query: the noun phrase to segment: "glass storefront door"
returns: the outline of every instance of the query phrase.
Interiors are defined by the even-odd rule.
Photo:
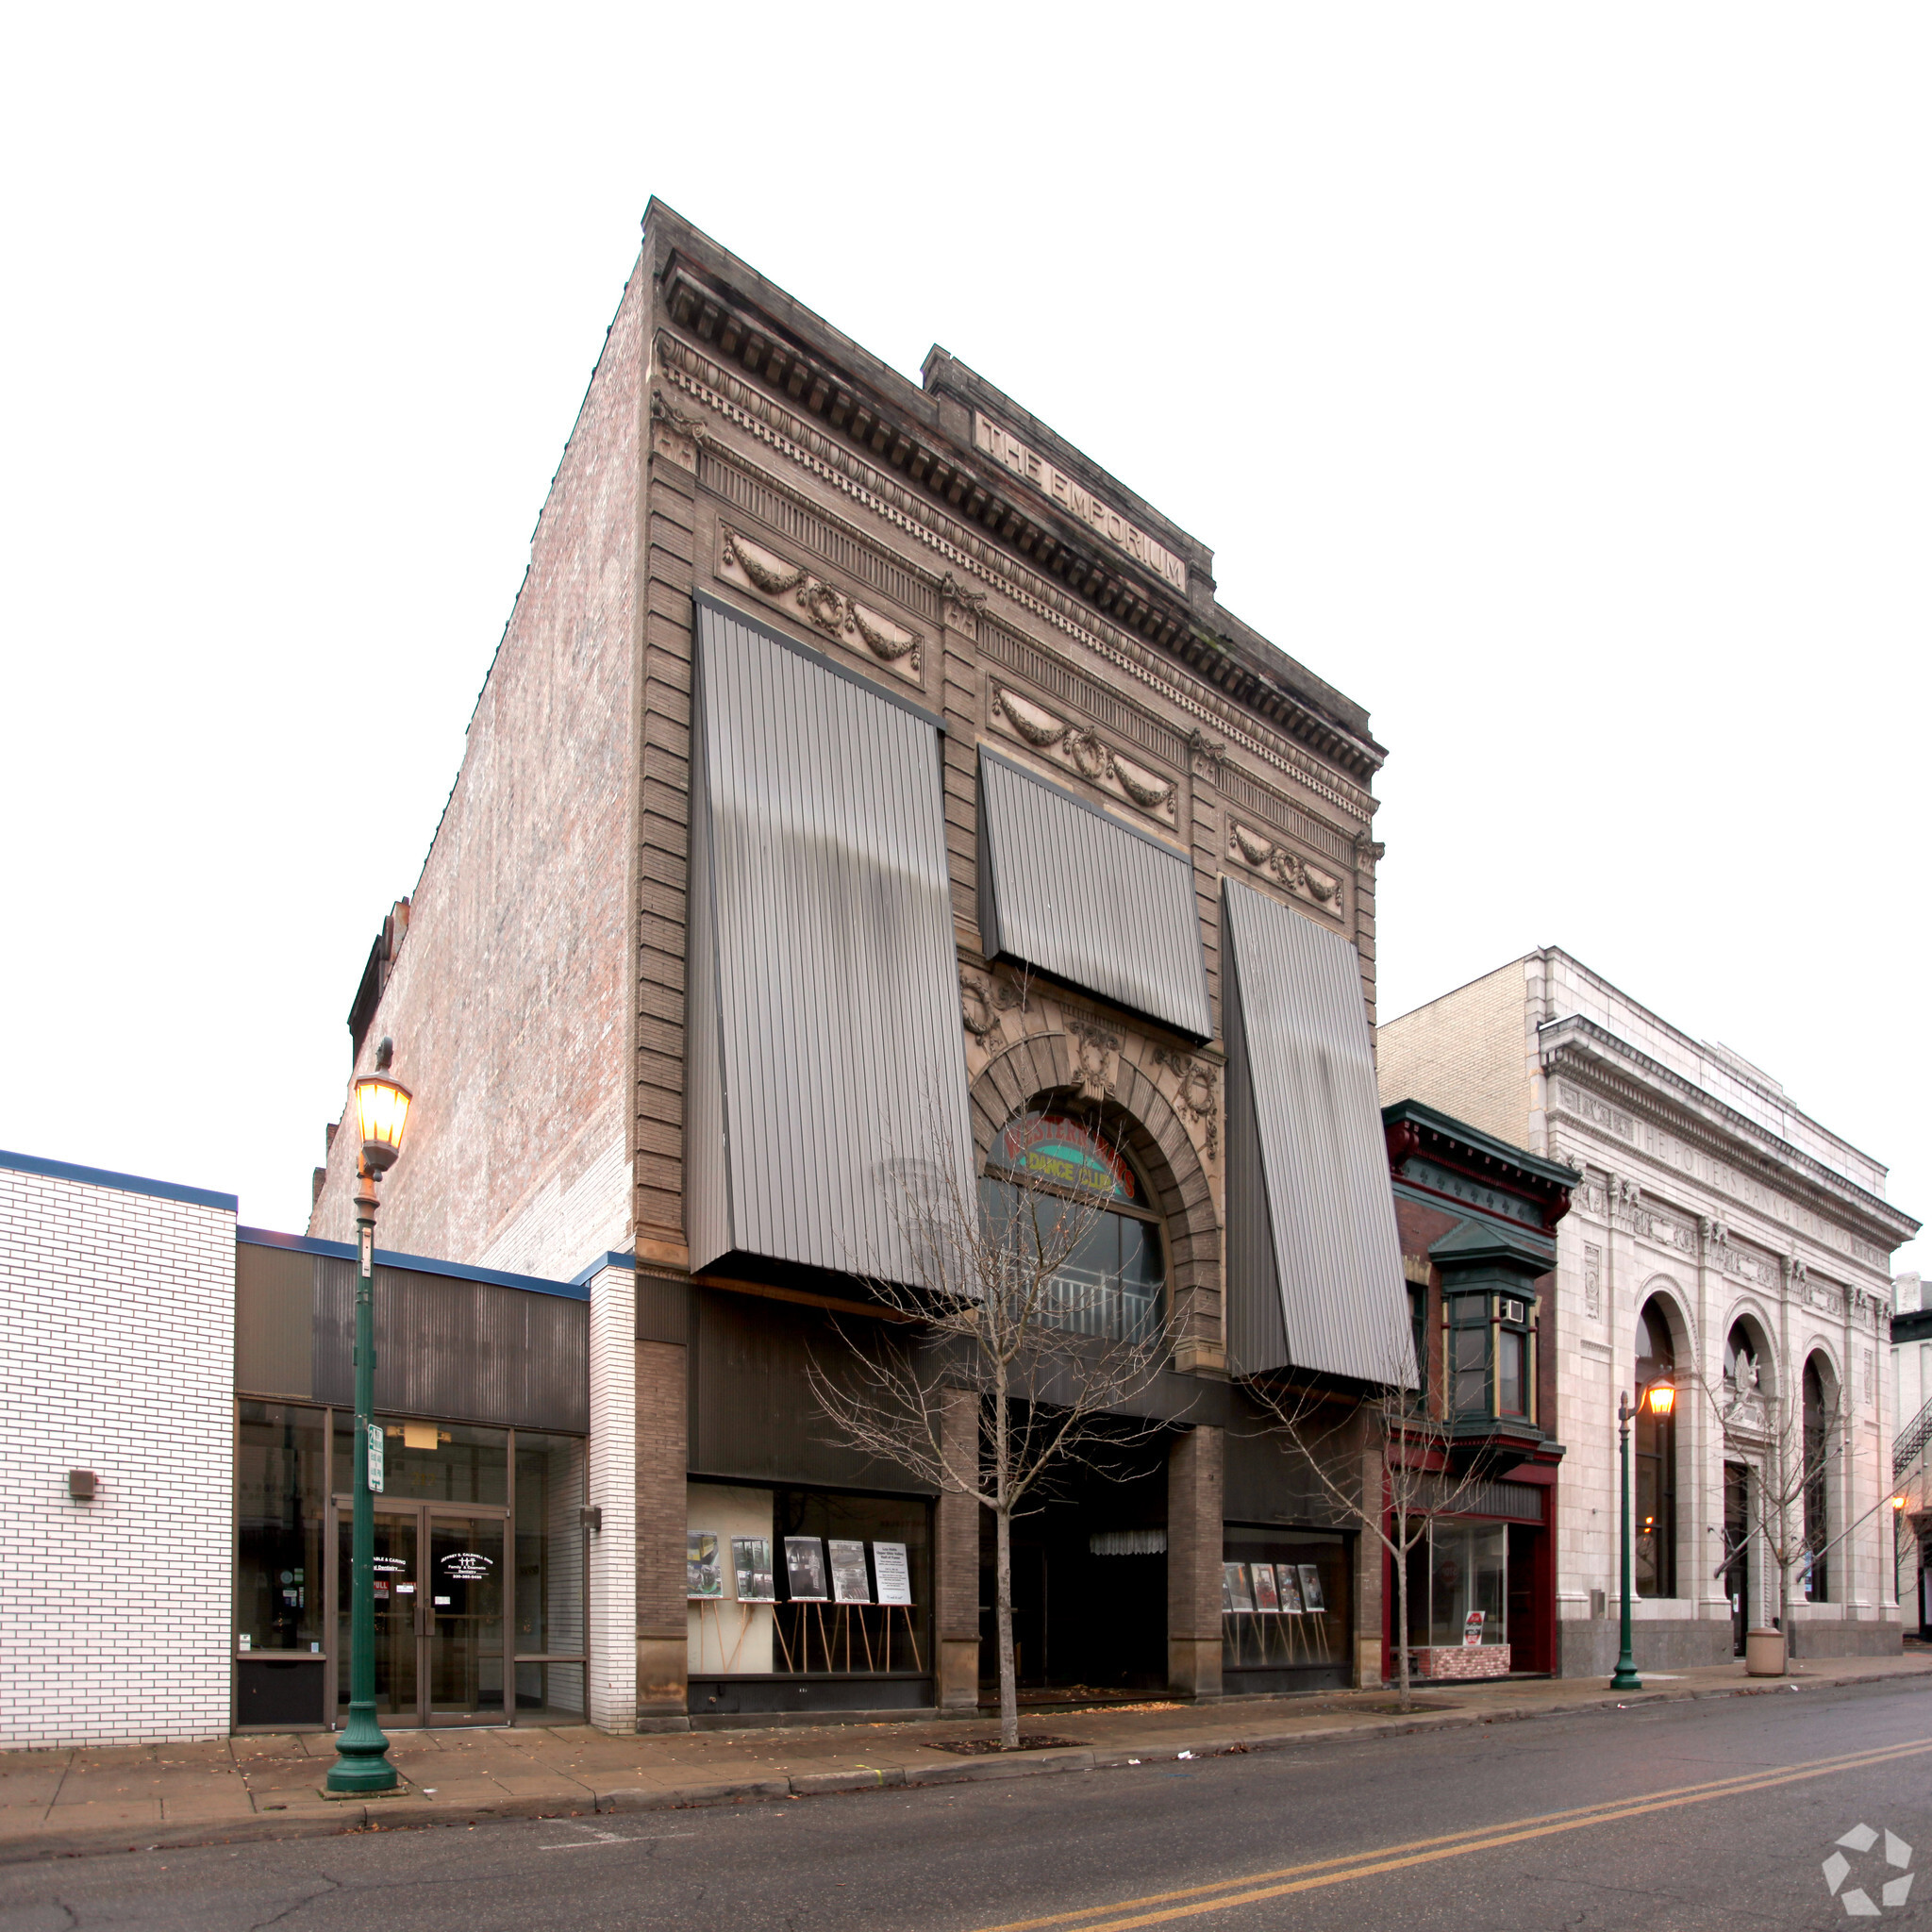
[[[375,1519],[375,1661],[377,1721],[386,1726],[507,1723],[503,1574],[507,1520],[503,1512],[456,1514],[424,1504],[399,1509],[378,1506]],[[350,1693],[349,1644],[352,1515],[346,1497],[337,1499],[337,1579],[336,1724],[345,1722]]]
[[[504,1521],[503,1517],[455,1517],[430,1512],[428,1527],[429,1558],[425,1587],[431,1595],[426,1613],[426,1701],[432,1723],[505,1722]]]

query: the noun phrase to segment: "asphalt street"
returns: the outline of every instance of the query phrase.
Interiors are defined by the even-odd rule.
[[[181,1928],[181,1932],[525,1932],[534,1927],[873,1932],[1115,1932],[1154,1924],[1227,1932],[1401,1924],[1406,1928],[1751,1928],[1932,1924],[1932,1883],[1915,1874],[1932,1852],[1932,1689],[1872,1688],[1682,1703],[1117,1771],[727,1807],[63,1858],[0,1868],[0,1932],[70,1932],[70,1928]],[[1824,1867],[1842,1857],[1835,1894]]]

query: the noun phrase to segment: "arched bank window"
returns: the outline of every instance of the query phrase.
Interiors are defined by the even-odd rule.
[[[1834,1380],[1819,1356],[1807,1358],[1802,1377],[1802,1419],[1804,1467],[1804,1520],[1806,1557],[1800,1578],[1807,1601],[1828,1601],[1828,1559],[1824,1552],[1829,1540],[1827,1475],[1836,1407]]]
[[[1043,1251],[1055,1261],[1050,1286],[1056,1324],[1112,1341],[1151,1335],[1159,1325],[1164,1274],[1159,1225],[1144,1180],[1112,1138],[1072,1116],[1049,1109],[1030,1109],[1016,1116],[995,1137],[981,1187],[982,1210],[990,1236],[1022,1255]]]
[[[1634,1579],[1639,1594],[1645,1597],[1676,1596],[1676,1468],[1674,1414],[1659,1418],[1640,1399],[1635,1425]],[[1638,1324],[1635,1374],[1639,1395],[1646,1384],[1667,1377],[1674,1379],[1674,1350],[1663,1307],[1654,1298],[1642,1309]]]

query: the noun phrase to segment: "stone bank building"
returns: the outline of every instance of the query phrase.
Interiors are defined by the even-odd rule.
[[[1566,1675],[1609,1672],[1618,1654],[1618,1394],[1667,1375],[1679,1392],[1671,1420],[1639,1419],[1632,1442],[1636,1663],[1653,1670],[1714,1663],[1742,1652],[1745,1629],[1779,1616],[1778,1573],[1765,1527],[1787,1497],[1793,1560],[1789,1595],[1794,1654],[1801,1657],[1895,1651],[1902,1628],[1894,1563],[1891,1254],[1919,1225],[1887,1200],[1885,1166],[1807,1115],[1772,1076],[1724,1046],[1695,1040],[1558,948],[1542,948],[1380,1026],[1378,1076],[1391,1117],[1440,1108],[1501,1142],[1491,1184],[1504,1180],[1507,1148],[1528,1150],[1518,1166],[1568,1186],[1567,1208],[1547,1221],[1555,1274],[1528,1307],[1539,1369],[1528,1387],[1549,1441],[1523,1468],[1553,1484],[1555,1599],[1549,1665]],[[1407,1236],[1404,1265],[1420,1279],[1442,1255]]]
[[[1262,1428],[1230,1375],[1290,1374],[1344,1419],[1408,1320],[1373,1064],[1376,746],[1364,712],[1216,602],[1211,551],[959,361],[935,347],[914,386],[658,204],[534,538],[530,569],[474,715],[461,768],[416,889],[383,924],[351,1015],[358,1072],[386,1033],[416,1098],[408,1149],[382,1189],[384,1247],[584,1291],[586,1513],[577,1638],[532,1653],[606,1729],[823,1710],[973,1708],[991,1670],[988,1512],[838,1446],[808,1395],[808,1364],[876,1309],[862,1283],[913,1274],[894,1204],[908,1174],[975,1190],[1042,1158],[1106,1182],[1084,1288],[1118,1329],[1158,1307],[1174,1342],[1105,1475],[1072,1472],[1016,1532],[1016,1634],[1023,1685],[1223,1694],[1380,1678],[1381,1566]],[[431,1468],[495,1425],[458,1374],[441,1378],[438,1411],[393,1418]],[[855,1608],[830,1639],[787,1539],[845,1552]],[[334,1135],[307,1240],[330,1243],[351,1232],[352,1137]],[[1244,1608],[1228,1566],[1292,1573],[1297,1610]],[[428,1519],[391,1524],[391,1574],[423,1563]],[[483,1391],[508,1343],[478,1334],[473,1384]],[[299,1389],[240,1391],[295,1415]],[[438,1345],[391,1324],[384,1350]],[[290,1507],[337,1510],[325,1481]]]

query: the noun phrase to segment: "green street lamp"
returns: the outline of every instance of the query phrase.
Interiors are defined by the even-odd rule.
[[[350,1698],[347,1723],[338,1739],[338,1758],[327,1774],[325,1789],[333,1795],[384,1793],[396,1789],[399,1775],[388,1757],[389,1741],[375,1718],[375,1535],[370,1450],[377,1433],[374,1423],[375,1341],[373,1304],[374,1236],[377,1208],[376,1180],[397,1158],[411,1101],[410,1091],[389,1074],[393,1041],[384,1036],[377,1048],[375,1072],[355,1081],[356,1110],[361,1140],[355,1201],[358,1272],[356,1299],[355,1383],[356,1419],[352,1458],[353,1519],[350,1601]]]
[[[1675,1391],[1669,1379],[1659,1379],[1640,1390],[1638,1405],[1632,1405],[1627,1395],[1620,1391],[1619,1408],[1621,1485],[1620,1530],[1621,1534],[1621,1647],[1619,1659],[1609,1686],[1613,1690],[1638,1690],[1643,1688],[1634,1664],[1632,1621],[1632,1533],[1629,1443],[1630,1424],[1644,1407],[1660,1420],[1673,1413]]]

